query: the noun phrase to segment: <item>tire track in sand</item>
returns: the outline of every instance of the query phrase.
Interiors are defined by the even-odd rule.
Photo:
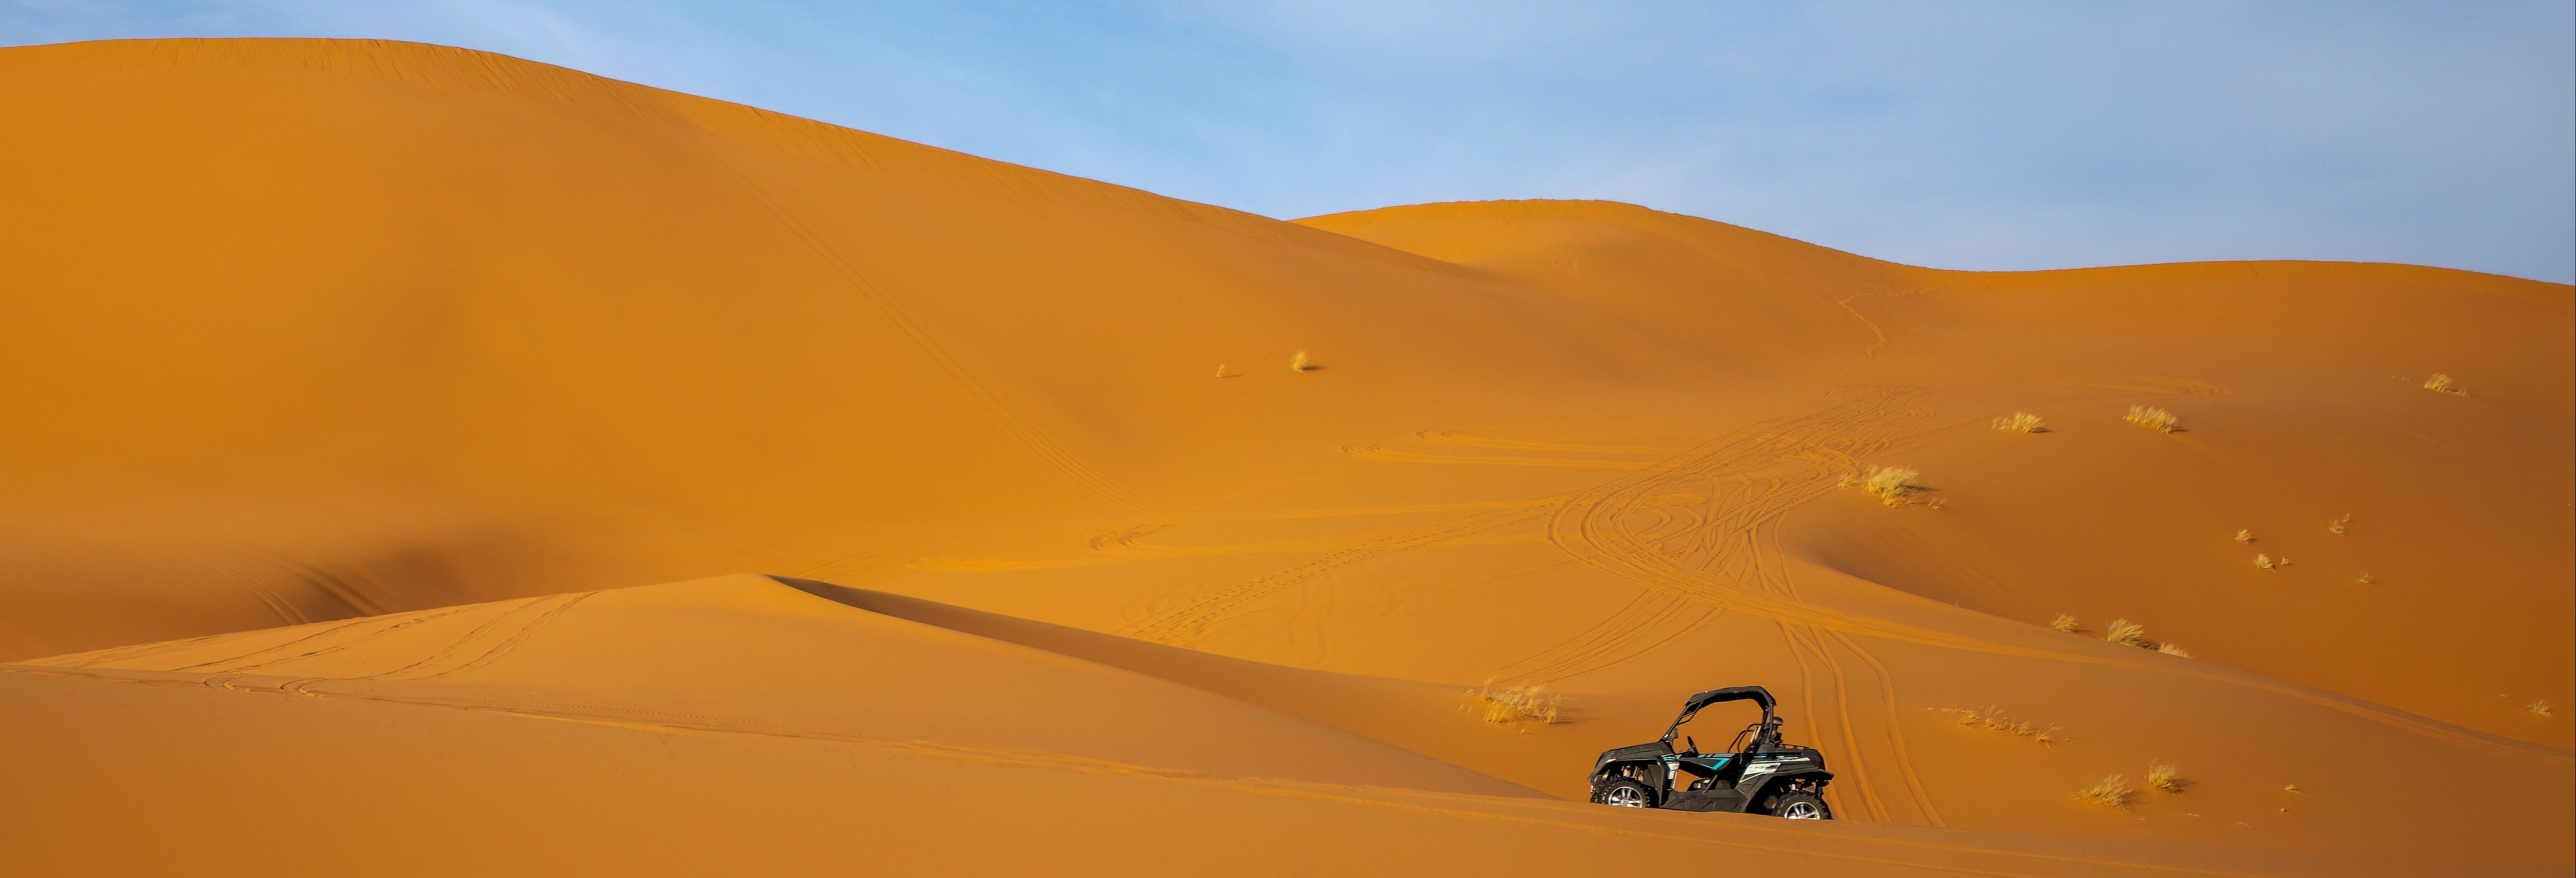
[[[539,599],[544,609],[524,624],[519,626],[500,642],[479,656],[461,665],[422,675],[413,679],[430,679],[448,676],[486,666],[517,649],[540,630],[598,592],[583,592]]]
[[[1758,539],[1793,509],[1831,490],[1860,456],[1883,452],[1898,439],[1901,394],[1882,390],[1818,412],[1772,419],[1733,431],[1633,475],[1582,491],[1555,510],[1547,537],[1572,557],[1646,587],[1648,595],[1560,645],[1498,671],[1505,680],[1549,682],[1624,663],[1729,608],[1773,618],[1804,614],[1812,609],[1777,596],[1776,589],[1742,588],[1731,583],[1757,582],[1774,575],[1778,565],[1763,558]],[[1697,487],[1709,498],[1683,517],[1653,506],[1650,499],[1686,493]],[[1653,520],[1642,531],[1631,522],[1640,514]],[[1917,436],[1930,430],[1911,424]]]
[[[1131,638],[1182,647],[1204,636],[1212,628],[1266,598],[1349,565],[1416,548],[1484,532],[1537,517],[1557,503],[1547,502],[1491,510],[1451,519],[1429,526],[1395,533],[1332,552],[1293,567],[1209,593],[1121,628],[1117,633]]]
[[[474,604],[402,617],[373,616],[331,626],[280,644],[275,644],[235,656],[198,662],[172,669],[173,672],[195,672],[236,674],[288,662],[334,654],[420,624],[471,610]],[[336,640],[333,636],[344,632],[355,632],[349,638]],[[288,652],[298,647],[310,647],[301,652]]]
[[[1573,504],[1599,504],[1609,496],[1621,511],[1659,494],[1655,491],[1620,490],[1638,485],[1659,489],[1691,476],[1688,466],[1723,454],[1727,460],[1765,458],[1759,453],[1768,443],[1778,443],[1777,428],[1816,419],[1813,415],[1759,423],[1660,462],[1456,457],[1396,452],[1364,452],[1357,446],[1345,446],[1345,451],[1365,457],[1412,462],[1516,465],[1595,466],[1642,470],[1638,474],[1577,493],[1457,518],[1379,538],[1330,553],[1307,563],[1213,592],[1118,629],[1120,635],[1171,645],[1186,645],[1204,636],[1208,630],[1278,592],[1351,564],[1552,514],[1551,531],[1565,521]],[[1578,634],[1577,639],[1597,645],[1572,647],[1587,651],[1614,650],[1635,640],[1639,630],[1659,630],[1675,637],[1706,617],[1714,605],[1676,601],[1667,589],[1656,598],[1634,602],[1620,612],[1619,632]],[[1661,451],[1637,446],[1599,446],[1511,441],[1514,446],[1534,449],[1631,453]],[[1807,498],[1802,496],[1761,508],[1776,517]],[[1864,398],[1859,405],[1883,404],[1893,395],[1883,390]],[[1418,436],[1437,441],[1452,440],[1451,434],[1423,430]],[[1850,426],[1837,421],[1810,427],[1810,431]],[[1720,506],[1738,518],[1755,512]]]
[[[508,626],[510,621],[544,605],[550,605],[559,595],[504,602],[492,616],[439,650],[412,663],[391,670],[352,679],[410,679],[436,675],[432,673],[411,673],[436,668],[465,651],[468,647],[498,632],[508,631],[504,638],[526,630],[527,624]]]
[[[1654,569],[1669,581],[1683,578],[1803,604],[1788,581],[1775,525],[1790,511],[1832,489],[1860,458],[1928,437],[1939,429],[1925,414],[1907,408],[1902,392],[1881,390],[1821,412],[1767,421],[1724,436],[1624,484],[1604,485],[1560,509],[1549,534],[1571,553],[1600,567],[1599,558]],[[1821,739],[1842,741],[1839,769],[1851,782],[1861,814],[1882,822],[1941,823],[1896,725],[1893,684],[1882,663],[1840,634],[1774,617],[1784,647],[1799,665],[1807,718]],[[1727,606],[1699,589],[1650,589],[1622,610],[1561,645],[1500,672],[1516,682],[1549,682],[1609,667],[1648,653],[1703,624]],[[1675,496],[1678,487],[1706,487],[1710,500],[1682,511],[1660,508],[1653,498]],[[1894,774],[1914,812],[1901,822],[1881,776]],[[1847,667],[1836,652],[1860,656],[1868,671]],[[1862,704],[1854,700],[1866,688],[1880,696]],[[1818,669],[1828,677],[1830,692],[1819,688]]]

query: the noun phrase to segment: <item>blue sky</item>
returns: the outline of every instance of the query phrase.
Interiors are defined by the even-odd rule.
[[[1281,218],[1422,201],[1526,197],[1609,198],[1731,222],[1879,257],[1942,267],[2000,269],[2232,258],[2293,258],[2417,262],[2565,282],[2576,279],[2576,3],[2556,2],[1852,2],[1782,3],[1469,0],[1137,0],[883,3],[510,0],[386,3],[339,0],[0,1],[0,44],[176,35],[379,36],[487,49]]]

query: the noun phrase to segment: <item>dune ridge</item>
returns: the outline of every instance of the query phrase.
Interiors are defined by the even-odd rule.
[[[258,862],[234,837],[289,825],[332,826],[334,856],[462,832],[494,853],[480,870],[545,872],[576,850],[642,871],[703,871],[716,847],[759,848],[778,872],[846,865],[852,824],[879,861],[914,870],[1178,871],[1244,849],[1279,873],[1373,865],[1579,867],[1615,849],[1676,866],[1710,850],[1783,868],[1994,874],[2564,872],[2576,818],[2576,732],[2541,706],[2576,703],[2576,287],[2412,266],[2261,261],[1983,273],[1899,265],[1712,221],[1600,201],[1421,204],[1284,222],[471,50],[374,40],[127,40],[0,50],[0,265],[0,384],[18,421],[0,443],[0,663],[17,718],[0,733],[35,779],[11,790],[12,842],[73,863],[114,825],[112,787],[150,791],[163,815],[220,810],[169,851],[118,851],[130,867]],[[1793,737],[1828,751],[1836,825],[1613,811],[1579,803],[1592,754],[1654,735],[1682,693],[1748,682],[1778,692]],[[1503,727],[1461,708],[1475,686],[1539,686],[1565,700],[1565,722]],[[2069,802],[2077,788],[2178,763],[2195,784],[2110,813]],[[2393,805],[2389,769],[2433,759],[2477,785]],[[2053,744],[1958,723],[1982,708],[2060,728]],[[516,839],[507,826],[571,812],[585,841]],[[1918,474],[1896,504],[1854,486],[1873,466]],[[1035,833],[1027,848],[976,845],[1000,808]],[[2105,641],[2116,617],[2189,658]],[[375,762],[399,769],[365,794],[326,791]],[[2120,422],[2148,404],[2178,413],[2171,434]],[[410,821],[318,812],[336,794]],[[2041,434],[1991,428],[2016,410],[2044,418]]]

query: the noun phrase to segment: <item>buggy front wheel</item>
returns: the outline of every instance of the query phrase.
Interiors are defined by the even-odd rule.
[[[1648,786],[1632,778],[1620,777],[1606,781],[1596,787],[1592,799],[1595,803],[1619,807],[1646,808],[1654,807],[1654,793]]]

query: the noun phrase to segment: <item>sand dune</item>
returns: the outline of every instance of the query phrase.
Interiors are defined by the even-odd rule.
[[[1280,222],[480,52],[369,41],[165,40],[1,49],[0,378],[16,417],[1,437],[0,671],[9,698],[11,845],[53,872],[195,866],[406,871],[823,871],[862,861],[908,872],[1440,871],[1727,863],[1848,874],[2376,874],[2565,872],[2576,840],[2576,587],[2576,292],[2565,286],[2412,266],[2264,261],[1979,274],[1896,265],[1706,220],[1598,202],[1440,203]],[[1592,754],[1656,734],[1683,693],[1747,682],[1778,691],[1793,737],[1828,750],[1836,824],[1615,810],[1581,803]],[[1496,726],[1460,708],[1467,688],[1491,684],[1561,693],[1567,722]],[[2075,788],[2165,761],[2195,782],[2115,812],[2070,803]],[[1918,471],[1893,505],[1852,484],[1870,466]],[[2057,731],[2053,743],[1958,721],[1986,708]],[[2190,657],[2105,642],[2116,617]],[[2132,405],[2171,410],[2178,433],[2123,423]],[[109,841],[137,822],[172,827],[167,845]],[[2044,433],[1991,428],[2016,410],[2041,415]]]

